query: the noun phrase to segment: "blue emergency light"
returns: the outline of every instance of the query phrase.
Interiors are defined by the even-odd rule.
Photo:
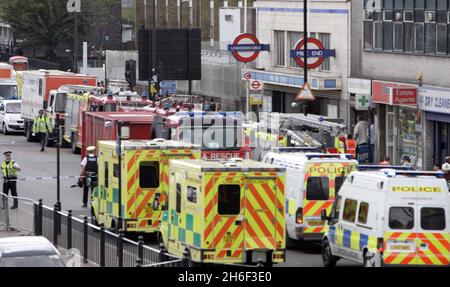
[[[349,160],[353,158],[353,156],[349,154],[307,154],[306,157],[310,160],[316,158],[321,158],[334,159],[332,158],[339,159],[349,159]]]
[[[358,165],[357,168],[360,171],[380,170],[386,169],[395,170],[411,171],[414,170],[412,166],[405,166],[387,165]]]

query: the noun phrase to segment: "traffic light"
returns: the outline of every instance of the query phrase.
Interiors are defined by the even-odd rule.
[[[130,86],[131,90],[136,86],[136,61],[134,60],[127,60],[125,63],[125,76],[126,80]]]

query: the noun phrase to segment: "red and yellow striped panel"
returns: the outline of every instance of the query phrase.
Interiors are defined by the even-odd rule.
[[[384,242],[391,241],[398,241],[400,244],[413,241],[415,249],[410,252],[393,252],[386,249],[386,245],[385,243],[384,263],[388,264],[403,265],[449,265],[450,250],[449,243],[450,238],[449,234],[443,233],[422,233],[400,232],[390,232],[385,234]]]

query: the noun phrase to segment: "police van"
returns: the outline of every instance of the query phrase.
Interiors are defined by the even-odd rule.
[[[376,171],[366,172],[353,172],[344,183],[336,199],[330,214],[322,213],[322,219],[328,222],[329,228],[322,239],[322,255],[324,265],[330,267],[335,266],[338,260],[343,258],[361,263],[365,266],[422,266],[426,265],[435,266],[449,266],[449,259],[450,227],[448,223],[450,214],[450,200],[443,173],[410,171],[386,169]]]
[[[277,148],[266,154],[263,160],[263,162],[286,168],[286,192],[287,216],[286,220],[287,236],[287,245],[294,245],[298,240],[307,241],[315,240],[320,241],[324,233],[326,224],[321,219],[321,211],[324,210],[330,211],[335,198],[347,175],[356,169],[358,162],[352,159],[352,155],[334,154],[322,154],[316,149],[297,147],[292,148]]]

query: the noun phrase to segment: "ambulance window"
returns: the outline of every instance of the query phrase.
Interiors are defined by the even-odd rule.
[[[105,161],[104,163],[105,165],[105,171],[104,178],[105,188],[108,188],[109,186],[109,163]]]
[[[389,227],[392,229],[412,229],[414,226],[414,209],[411,207],[392,207],[391,209],[390,207],[389,218]]]
[[[360,205],[358,215],[358,223],[363,224],[367,224],[368,215],[369,209],[369,204],[365,202],[361,202]]]
[[[345,201],[344,207],[343,220],[351,223],[355,222],[357,205],[357,200],[347,199]]]
[[[344,176],[340,176],[335,178],[335,194],[336,196],[339,192],[342,186],[346,179],[346,177]]]
[[[177,213],[181,213],[181,192],[182,192],[181,188],[181,184],[177,183],[176,186],[176,211]]]
[[[236,215],[240,214],[241,206],[240,207],[241,198],[241,194],[240,185],[220,185],[218,191],[218,213],[221,215]]]
[[[194,187],[188,186],[187,189],[187,200],[191,203],[197,203],[197,189]]]
[[[139,177],[140,185],[141,188],[158,188],[160,184],[159,181],[160,169],[159,162],[155,161],[157,162],[141,162],[140,165],[140,173]]]
[[[442,208],[433,208],[427,207],[429,208],[422,208],[421,211],[421,228],[424,230],[444,230],[446,226],[445,219],[445,210]]]
[[[307,183],[306,199],[309,200],[329,200],[329,178],[327,177],[309,177]]]
[[[113,177],[118,178],[119,178],[119,166],[118,164],[114,164],[113,167]]]

